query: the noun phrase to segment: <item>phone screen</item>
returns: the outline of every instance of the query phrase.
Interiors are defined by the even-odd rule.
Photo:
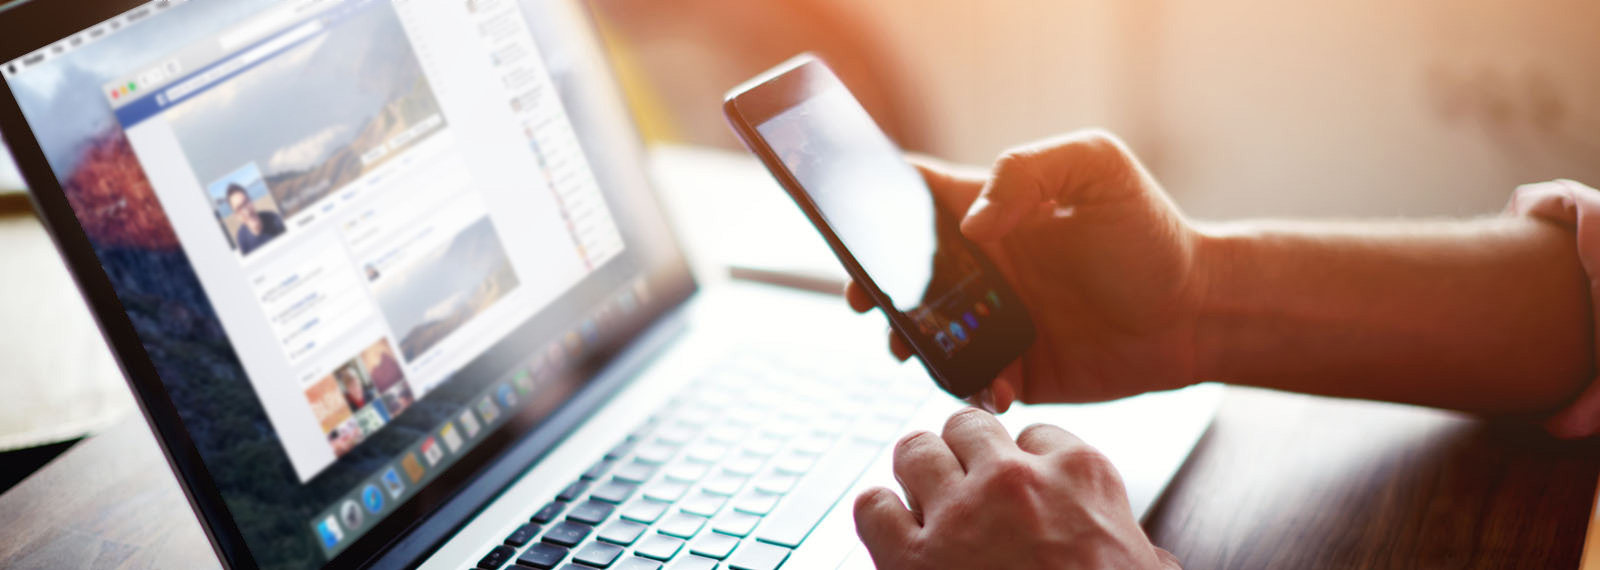
[[[961,237],[955,216],[941,214],[920,173],[903,159],[902,154],[843,85],[819,92],[754,127],[804,190],[822,217],[875,284],[921,333],[950,358],[985,333],[985,323],[1006,298],[988,279],[974,247]]]

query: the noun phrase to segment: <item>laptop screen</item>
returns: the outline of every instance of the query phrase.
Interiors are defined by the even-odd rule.
[[[7,83],[252,555],[263,567],[319,567],[368,534],[404,528],[385,519],[421,516],[462,480],[581,389],[596,360],[642,326],[664,301],[657,274],[678,255],[635,173],[631,143],[617,134],[615,111],[592,102],[576,78],[595,55],[558,36],[577,21],[564,3],[508,0],[340,0],[163,2],[139,6],[0,66]]]

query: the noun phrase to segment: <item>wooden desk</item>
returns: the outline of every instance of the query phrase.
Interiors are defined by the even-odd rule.
[[[1155,542],[1173,551],[1190,570],[1233,568],[1576,568],[1600,462],[1595,443],[1556,443],[1523,426],[1497,425],[1448,413],[1402,406],[1333,400],[1234,388],[1228,395],[1214,425],[1153,512],[1147,526]],[[0,566],[19,569],[100,568],[212,568],[218,564],[142,419],[135,418],[85,442],[0,498],[0,517],[9,522],[0,537]]]
[[[1248,389],[1230,389],[1212,427],[1152,512],[1146,526],[1154,542],[1170,550],[1191,569],[1256,568],[1508,568],[1577,569],[1600,470],[1600,450],[1594,442],[1556,442],[1529,425],[1488,422],[1448,412],[1397,405],[1326,399]]]

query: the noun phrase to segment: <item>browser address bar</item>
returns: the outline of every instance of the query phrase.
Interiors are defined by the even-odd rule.
[[[163,93],[166,101],[172,102],[199,91],[228,76],[252,65],[287,47],[309,38],[323,31],[324,27],[320,20],[314,20],[278,36],[198,75],[166,89]]]

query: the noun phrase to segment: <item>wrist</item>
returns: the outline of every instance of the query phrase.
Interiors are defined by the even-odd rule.
[[[1242,277],[1252,264],[1250,251],[1255,239],[1244,227],[1224,224],[1215,224],[1198,227],[1195,251],[1195,267],[1199,289],[1195,318],[1193,347],[1195,362],[1195,382],[1234,380],[1230,357],[1243,316],[1248,313],[1247,304],[1252,300]]]

